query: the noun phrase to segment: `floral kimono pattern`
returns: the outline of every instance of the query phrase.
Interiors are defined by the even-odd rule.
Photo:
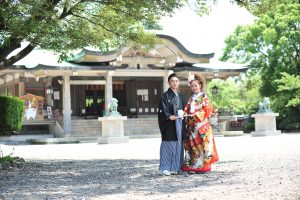
[[[189,100],[184,110],[185,115],[191,115],[186,118],[186,123],[187,127],[185,140],[184,141],[184,145],[185,157],[183,169],[184,171],[205,172],[211,171],[211,164],[218,161],[218,156],[212,131],[212,128],[209,121],[209,117],[210,117],[213,109],[212,105],[209,101],[205,93],[200,93],[200,94],[192,96]]]

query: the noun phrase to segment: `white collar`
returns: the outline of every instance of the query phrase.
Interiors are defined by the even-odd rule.
[[[199,96],[200,96],[204,94],[203,92],[199,92],[198,94],[193,94],[192,98],[194,102]]]

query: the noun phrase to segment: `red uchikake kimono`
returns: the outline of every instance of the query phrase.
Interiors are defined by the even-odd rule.
[[[187,124],[186,136],[184,142],[184,148],[185,156],[183,168],[183,171],[203,172],[207,172],[211,171],[211,164],[219,160],[212,131],[212,128],[208,119],[211,116],[213,108],[212,104],[209,101],[205,93],[200,93],[200,94],[192,96],[189,100],[184,110],[185,115],[193,115],[186,118],[186,126]]]

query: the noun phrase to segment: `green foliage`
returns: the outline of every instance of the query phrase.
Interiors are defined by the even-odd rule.
[[[0,158],[0,164],[2,162],[6,162],[13,163],[14,159],[15,161],[14,157],[13,157],[9,155],[1,157]]]
[[[255,124],[254,120],[250,120],[246,121],[244,126],[243,131],[247,133],[251,133],[250,132],[255,130]]]
[[[13,156],[13,153],[7,154],[9,155],[4,155],[4,154],[1,148],[0,149],[0,170],[3,169],[5,170],[6,169],[13,167],[20,167],[24,166],[25,162],[24,158],[18,157]]]
[[[234,79],[227,79],[226,81],[217,79],[212,80],[207,86],[208,94],[211,100],[214,107],[219,109],[222,113],[222,111],[226,113],[229,112],[236,114],[245,114],[249,115],[257,111],[258,103],[260,99],[260,95],[259,94],[258,89],[261,83],[259,77],[256,76],[252,77],[248,77],[244,80]],[[218,94],[212,94],[212,88],[216,86],[219,90]]]
[[[188,5],[192,9],[201,16],[209,13],[212,6],[219,0],[153,0],[149,1],[135,0],[111,0],[107,1],[93,0],[50,0],[31,0],[21,1],[17,0],[9,1],[0,1],[0,70],[5,69],[28,54],[36,47],[55,51],[61,54],[61,59],[65,59],[70,56],[68,52],[88,46],[96,47],[103,52],[119,47],[122,44],[137,43],[141,45],[154,45],[156,41],[155,33],[149,30],[161,29],[158,22],[162,16],[172,15],[174,10],[180,8],[184,5]],[[10,53],[19,47],[22,41],[28,41],[29,45],[21,51],[18,55],[7,58]],[[242,4],[247,8],[248,2]],[[236,0],[238,3],[243,1]]]
[[[241,1],[236,1],[238,4],[244,7],[252,13],[253,15],[258,16],[262,15],[270,11],[270,10],[274,10],[279,4],[296,4],[300,2],[297,0],[243,0]]]
[[[155,33],[150,29],[160,29],[158,22],[162,16],[171,15],[175,9],[182,7],[184,5],[189,4],[190,0],[154,0],[150,1],[132,0],[112,0],[106,1],[84,0],[75,0],[69,1],[55,0],[51,1],[45,0],[28,0],[24,1],[0,1],[0,70],[5,68],[27,55],[34,47],[39,47],[45,49],[55,51],[61,53],[61,59],[67,58],[69,52],[78,49],[89,46],[95,47],[103,52],[111,50],[123,44],[136,44],[150,46],[156,43]],[[19,47],[22,41],[29,42],[28,48],[21,51],[19,55],[7,59],[6,57],[14,50]],[[195,0],[196,10],[202,13],[207,12],[207,3],[203,0]]]
[[[232,35],[226,39],[226,46],[224,50],[224,53],[221,59],[235,61],[245,63],[250,63],[252,74],[260,73],[262,77],[263,83],[261,89],[261,93],[267,96],[270,96],[276,93],[276,84],[274,84],[274,80],[281,78],[281,72],[286,72],[290,74],[300,74],[300,32],[299,28],[300,20],[300,4],[287,4],[289,5],[280,4],[276,9],[260,16],[253,25],[243,26],[238,27]]]
[[[290,129],[288,130],[292,130],[290,128],[292,127],[297,127],[297,123],[300,123],[300,112],[295,111],[291,111],[289,112],[284,114],[284,116],[280,116],[280,120],[281,119],[278,125],[279,129],[285,129],[289,128]],[[299,128],[297,129],[293,129],[296,130],[300,130]]]
[[[0,116],[0,134],[10,134],[13,132],[19,132],[22,126],[22,121],[24,112],[24,108],[23,101],[18,98],[19,97],[9,96],[0,96],[0,111],[1,109]]]
[[[285,125],[285,130],[300,130],[300,122],[294,122],[292,123],[291,123],[286,126]]]
[[[24,39],[34,45],[38,45],[42,48],[60,51],[65,50],[71,50],[91,45],[99,48],[105,50],[110,47],[114,47],[128,41],[133,40],[141,35],[146,34],[141,28],[145,22],[148,26],[155,25],[159,17],[171,12],[175,8],[181,5],[180,1],[170,0],[165,1],[157,0],[149,2],[135,0],[127,1],[111,0],[113,1],[60,1],[56,4],[52,2],[44,0],[39,1],[30,0],[26,1],[14,1],[10,3],[4,3],[0,13],[3,18],[3,22],[6,26],[5,30],[1,35],[4,40],[2,44],[5,46],[11,37]]]
[[[226,39],[226,45],[223,55],[221,59],[235,62],[250,63],[249,75],[260,74],[262,82],[260,89],[260,94],[271,97],[271,109],[280,113],[280,119],[282,120],[286,117],[291,117],[299,112],[299,89],[298,89],[300,70],[300,3],[290,4],[295,1],[284,1],[282,5],[279,1],[275,1],[273,5],[267,0],[262,2],[269,2],[271,7],[260,13],[259,16],[253,25],[241,26],[237,27],[234,33]]]
[[[182,6],[187,1],[183,0],[158,0],[148,1],[132,0],[128,1],[118,0],[103,1],[85,0],[62,1],[58,0],[51,1],[45,0],[27,0],[25,1],[0,1],[0,63],[5,60],[7,55],[12,51],[20,46],[20,41],[29,41],[31,46],[56,51],[62,54],[64,58],[70,50],[91,46],[99,48],[103,52],[119,46],[121,44],[133,42],[150,45],[155,43],[156,38],[154,33],[150,31],[146,31],[144,27],[149,28],[158,27],[157,23],[161,16],[172,14],[173,10]]]
[[[282,94],[286,94],[283,96],[288,97],[286,96],[290,97],[285,99],[287,100],[283,102],[287,102],[286,107],[298,107],[300,110],[300,75],[290,75],[284,72],[285,73],[280,73],[284,76],[280,79],[274,81],[277,83],[278,83],[278,87],[277,91],[281,93]]]
[[[279,128],[287,130],[300,130],[300,126],[299,128],[300,122],[300,76],[298,75],[290,75],[286,73],[280,73],[282,74],[282,78],[274,81],[278,84],[277,87],[278,94],[274,96],[278,99],[275,100],[274,105],[274,109],[278,110],[280,114],[281,118],[280,116],[281,121],[279,124]]]

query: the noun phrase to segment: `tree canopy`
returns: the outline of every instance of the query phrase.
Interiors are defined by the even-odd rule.
[[[234,79],[230,78],[226,80],[214,79],[208,83],[207,87],[207,91],[214,108],[218,108],[220,112],[225,114],[230,112],[236,114],[249,114],[257,112],[258,108],[258,104],[261,98],[260,94],[259,94],[258,90],[261,84],[261,80],[260,80],[259,76],[255,76],[250,79]],[[219,88],[217,94],[213,94],[211,90],[215,87]]]
[[[299,113],[300,101],[298,84],[300,76],[300,4],[292,1],[285,1],[292,3],[280,4],[275,0],[275,6],[270,8],[266,13],[261,13],[253,25],[241,26],[237,27],[234,33],[226,39],[226,45],[223,55],[221,59],[244,63],[246,62],[250,64],[250,69],[248,72],[248,78],[258,74],[261,76],[262,83],[260,89],[261,96],[267,96],[271,97],[273,109],[279,113],[283,121],[279,124],[281,128],[290,129],[299,127],[300,114]]]
[[[287,102],[287,104],[285,104],[285,107],[296,107],[299,111],[300,113],[300,75],[290,75],[284,72],[282,74],[282,78],[274,81],[278,84],[277,91],[281,93],[282,92],[285,94],[283,98],[287,99],[286,100],[282,102]]]
[[[154,32],[145,31],[145,29],[155,29],[159,28],[157,23],[161,16],[172,14],[175,9],[187,5],[200,15],[209,14],[212,5],[219,1],[217,0],[152,0],[150,1],[144,0],[43,0],[0,0],[0,70],[5,69],[28,54],[36,47],[55,51],[61,53],[64,59],[68,51],[89,46],[96,47],[103,51],[113,48],[125,43],[131,43],[151,46],[157,41]],[[257,0],[255,5],[252,0],[235,0],[229,2],[234,2],[249,9],[252,9],[258,6],[257,2],[263,2],[267,0]],[[15,56],[7,57],[11,52],[20,47],[22,41],[27,41],[28,45]]]
[[[236,0],[236,3],[250,11],[254,16],[258,16],[263,15],[270,11],[270,10],[274,10],[279,4],[289,4],[293,3],[295,4],[299,3],[299,0]]]
[[[154,27],[160,17],[171,13],[175,9],[181,7],[185,1],[175,0],[155,0],[151,1],[131,0],[126,1],[120,0],[29,0],[22,1],[18,0],[0,0],[0,70],[12,64],[25,56],[37,46],[43,48],[65,53],[71,50],[88,46],[93,46],[98,48],[103,51],[131,41],[143,44],[150,44],[154,42],[155,38],[153,33],[145,31],[144,26],[149,28]],[[7,56],[14,50],[19,47],[22,41],[26,41],[30,43],[17,55],[7,59]]]
[[[228,60],[240,62],[249,62],[251,67],[251,72],[255,73],[259,72],[262,76],[263,82],[261,90],[262,94],[269,96],[276,93],[276,85],[274,81],[282,76],[280,72],[286,72],[290,74],[300,74],[300,4],[280,4],[277,8],[258,18],[253,25],[243,26],[239,26],[231,36],[226,39],[226,45],[222,59],[223,60]]]

